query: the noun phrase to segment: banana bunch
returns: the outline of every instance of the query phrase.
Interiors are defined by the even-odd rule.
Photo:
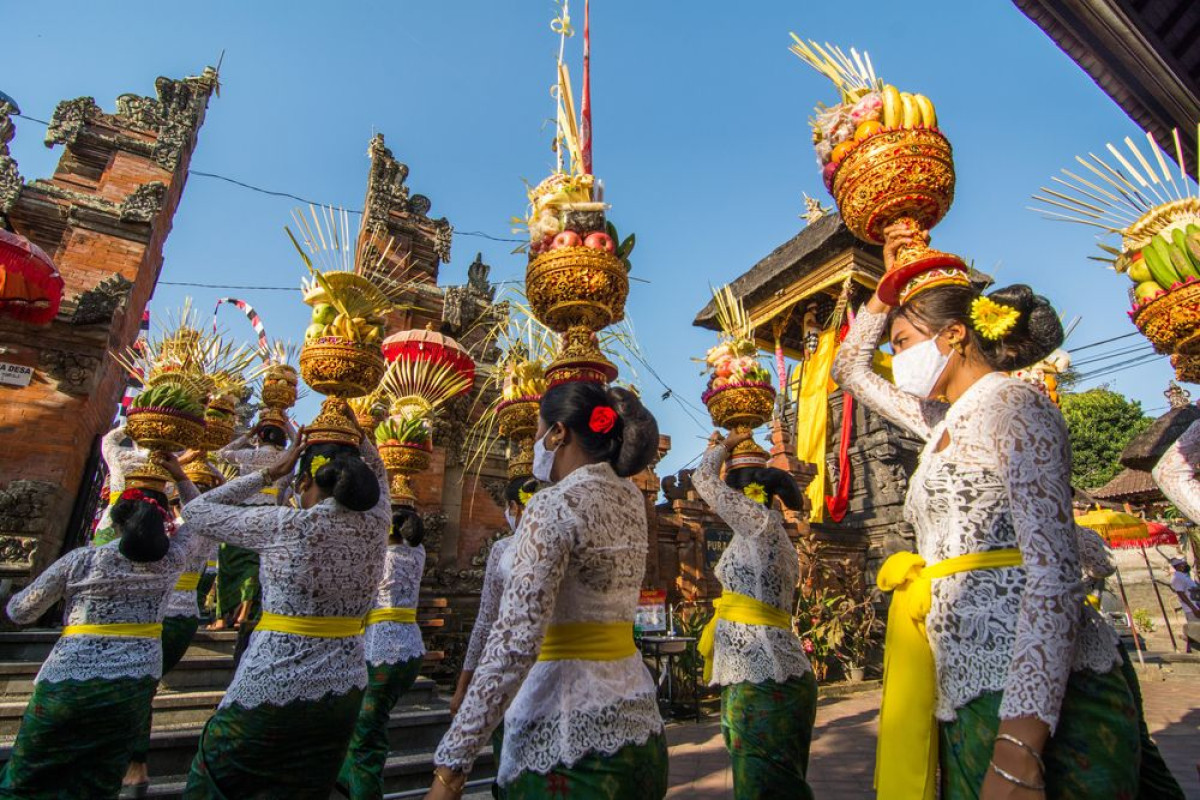
[[[204,416],[205,408],[197,400],[178,386],[170,383],[149,388],[138,395],[132,402],[132,408],[159,408],[168,409],[199,417]]]
[[[337,312],[328,323],[315,322],[305,331],[305,340],[310,341],[324,337],[338,337],[362,344],[377,344],[382,342],[386,328],[384,320],[377,316],[363,317],[352,317]]]
[[[1134,255],[1128,266],[1127,274],[1136,285],[1134,292],[1137,302],[1143,302],[1164,291],[1168,291],[1177,284],[1193,279],[1200,280],[1200,225],[1194,223],[1166,230],[1154,236],[1140,252]]]
[[[422,445],[429,441],[429,428],[425,416],[418,416],[411,419],[403,419],[393,418],[386,420],[375,429],[375,442],[380,445],[391,444],[403,444]]]
[[[900,128],[908,129],[921,127],[933,129],[937,127],[937,118],[934,104],[924,95],[901,92],[893,85],[885,85],[882,92],[883,107],[882,122],[885,129]]]

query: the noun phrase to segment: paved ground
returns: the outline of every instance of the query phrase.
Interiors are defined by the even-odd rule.
[[[823,700],[819,705],[810,766],[810,783],[818,800],[873,800],[872,782],[879,690],[874,690]],[[1200,800],[1200,786],[1196,765],[1200,757],[1200,675],[1167,673],[1155,670],[1143,674],[1142,681],[1148,727],[1190,800]],[[669,728],[671,788],[668,797],[680,800],[705,800],[732,797],[728,757],[724,748],[718,719],[714,714],[702,722],[673,725]]]

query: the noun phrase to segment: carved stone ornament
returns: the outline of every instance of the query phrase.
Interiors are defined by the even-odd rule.
[[[475,291],[485,296],[490,300],[494,299],[496,290],[489,280],[490,266],[482,261],[482,252],[477,252],[477,256],[468,268],[468,286]]]
[[[442,217],[435,221],[435,236],[434,249],[440,260],[444,263],[450,263],[451,259],[451,249],[453,233],[453,227],[446,218]]]
[[[369,223],[386,224],[391,210],[404,211],[409,210],[409,189],[404,185],[409,172],[408,166],[396,160],[389,148],[385,146],[383,134],[376,134],[369,143],[368,154],[371,159],[371,166],[368,178],[366,208],[367,219]]]
[[[461,396],[453,399],[444,405],[434,424],[434,441],[445,449],[447,465],[462,465],[464,458],[464,451],[472,402],[468,396]]]
[[[0,564],[10,568],[32,569],[33,563],[33,558],[36,551],[38,541],[36,537],[26,538],[0,535]]]
[[[428,197],[420,194],[416,194],[411,196],[409,203],[409,210],[413,213],[422,216],[426,216],[431,209],[432,203]]]
[[[102,113],[92,97],[82,97],[71,100],[64,100],[57,105],[47,130],[45,141],[48,146],[54,144],[72,145],[84,127],[88,118]]]
[[[55,382],[59,391],[68,394],[84,396],[90,394],[95,385],[100,359],[95,357],[58,350],[46,349],[39,353],[39,368],[46,376]]]
[[[681,471],[676,475],[670,475],[663,478],[661,484],[664,496],[670,502],[678,500],[688,500],[694,498],[694,490],[692,478],[694,470],[686,469]]]
[[[17,163],[9,154],[8,144],[16,133],[10,116],[20,111],[8,101],[0,101],[0,215],[12,210],[20,193],[23,182],[18,171]]]
[[[163,207],[167,192],[167,187],[163,182],[153,181],[137,187],[124,201],[120,207],[120,217],[122,221],[131,222],[151,223]]]
[[[125,303],[133,288],[133,283],[119,274],[114,274],[93,288],[82,293],[75,299],[75,310],[70,320],[72,325],[83,325],[109,322],[116,311]]]
[[[442,320],[456,330],[460,330],[465,325],[465,306],[467,302],[467,287],[453,286],[445,289],[443,298],[442,315]]]
[[[33,480],[13,480],[0,494],[0,563],[7,567],[31,568],[39,536],[45,534],[50,526],[53,509],[64,500],[64,492],[56,485],[50,482]]]
[[[447,515],[443,510],[422,514],[425,532],[424,543],[427,553],[435,554],[440,552],[441,543],[447,521]],[[426,563],[426,573],[433,570],[437,562],[437,558],[427,558]]]
[[[508,484],[507,480],[496,478],[483,478],[481,482],[484,489],[498,507],[503,508],[506,506],[505,493]]]

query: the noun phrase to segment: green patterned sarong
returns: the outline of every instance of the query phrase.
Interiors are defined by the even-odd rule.
[[[200,622],[197,617],[169,616],[164,619],[162,636],[163,662],[162,675],[166,675],[176,666],[188,649]],[[149,752],[152,723],[152,703],[151,712],[147,714],[137,742],[131,755],[131,762],[146,763]],[[156,682],[154,691],[155,695],[159,686]]]
[[[504,796],[509,800],[660,800],[665,796],[668,782],[668,761],[665,737],[661,734],[652,736],[642,745],[626,745],[610,756],[588,755],[570,767],[560,765],[547,774],[520,772],[513,782],[503,788]]]
[[[1042,754],[1046,768],[1046,800],[1135,800],[1138,796],[1140,751],[1137,707],[1121,669],[1113,669],[1101,675],[1087,670],[1071,673],[1057,728]],[[942,800],[977,800],[986,776],[998,727],[1002,692],[987,692],[959,709],[955,722],[939,724]]]
[[[721,704],[721,724],[725,742],[731,758],[733,787],[735,800],[755,800],[759,798],[798,798],[810,800],[813,796],[806,777],[817,703],[817,685],[812,672],[799,677],[793,677],[781,684],[770,680],[759,683],[743,682],[723,687]]]
[[[1183,790],[1168,768],[1157,746],[1151,738],[1146,724],[1139,680],[1126,648],[1120,643],[1119,648],[1122,659],[1121,671],[1132,693],[1137,709],[1141,748],[1141,760],[1139,778],[1140,789],[1137,796],[1138,800],[1186,800]]]
[[[501,761],[503,740],[503,720],[502,718],[492,733],[491,740],[493,751],[493,763],[498,767]],[[497,781],[493,780],[491,787],[491,792],[494,800],[506,800],[507,796],[504,787],[501,787]]]
[[[396,664],[368,665],[369,680],[337,784],[354,800],[378,800],[383,797],[383,773],[389,750],[388,728],[391,711],[400,698],[414,683],[424,659],[420,657]]]
[[[205,726],[197,755],[193,760],[183,800],[242,800],[249,797],[258,800],[327,800],[334,788],[360,708],[363,692],[356,689],[346,694],[332,696],[316,701],[297,701],[281,707],[264,703],[249,710],[235,704],[220,708]]]
[[[244,601],[253,601],[258,592],[258,578],[260,562],[259,554],[251,550],[221,543],[218,556],[217,597],[216,615],[220,618],[232,613]]]
[[[213,587],[216,581],[217,573],[215,569],[205,569],[200,578],[197,588],[197,603],[202,616],[207,616],[207,603],[209,594]]]
[[[112,526],[97,529],[93,535],[92,544],[95,547],[99,547],[109,543],[118,538],[117,530]]]
[[[139,730],[149,713],[155,682],[152,677],[37,683],[22,720],[9,760],[0,776],[0,798],[21,798],[25,800],[75,800],[79,798],[116,798],[135,743],[129,732]]]

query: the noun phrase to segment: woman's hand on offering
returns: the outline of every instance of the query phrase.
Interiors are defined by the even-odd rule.
[[[306,429],[301,426],[291,445],[268,470],[268,477],[274,482],[279,480],[293,472],[307,445]]]
[[[736,447],[746,441],[752,439],[753,435],[753,431],[747,430],[742,430],[738,431],[734,431],[724,438],[722,444],[731,455]]]
[[[929,237],[927,232],[916,230],[906,223],[895,223],[885,228],[883,250],[885,273],[893,272],[900,248],[928,243]]]
[[[173,480],[178,483],[189,479],[184,472],[179,460],[173,453],[163,453],[160,457],[156,459],[161,466],[166,470]]]

